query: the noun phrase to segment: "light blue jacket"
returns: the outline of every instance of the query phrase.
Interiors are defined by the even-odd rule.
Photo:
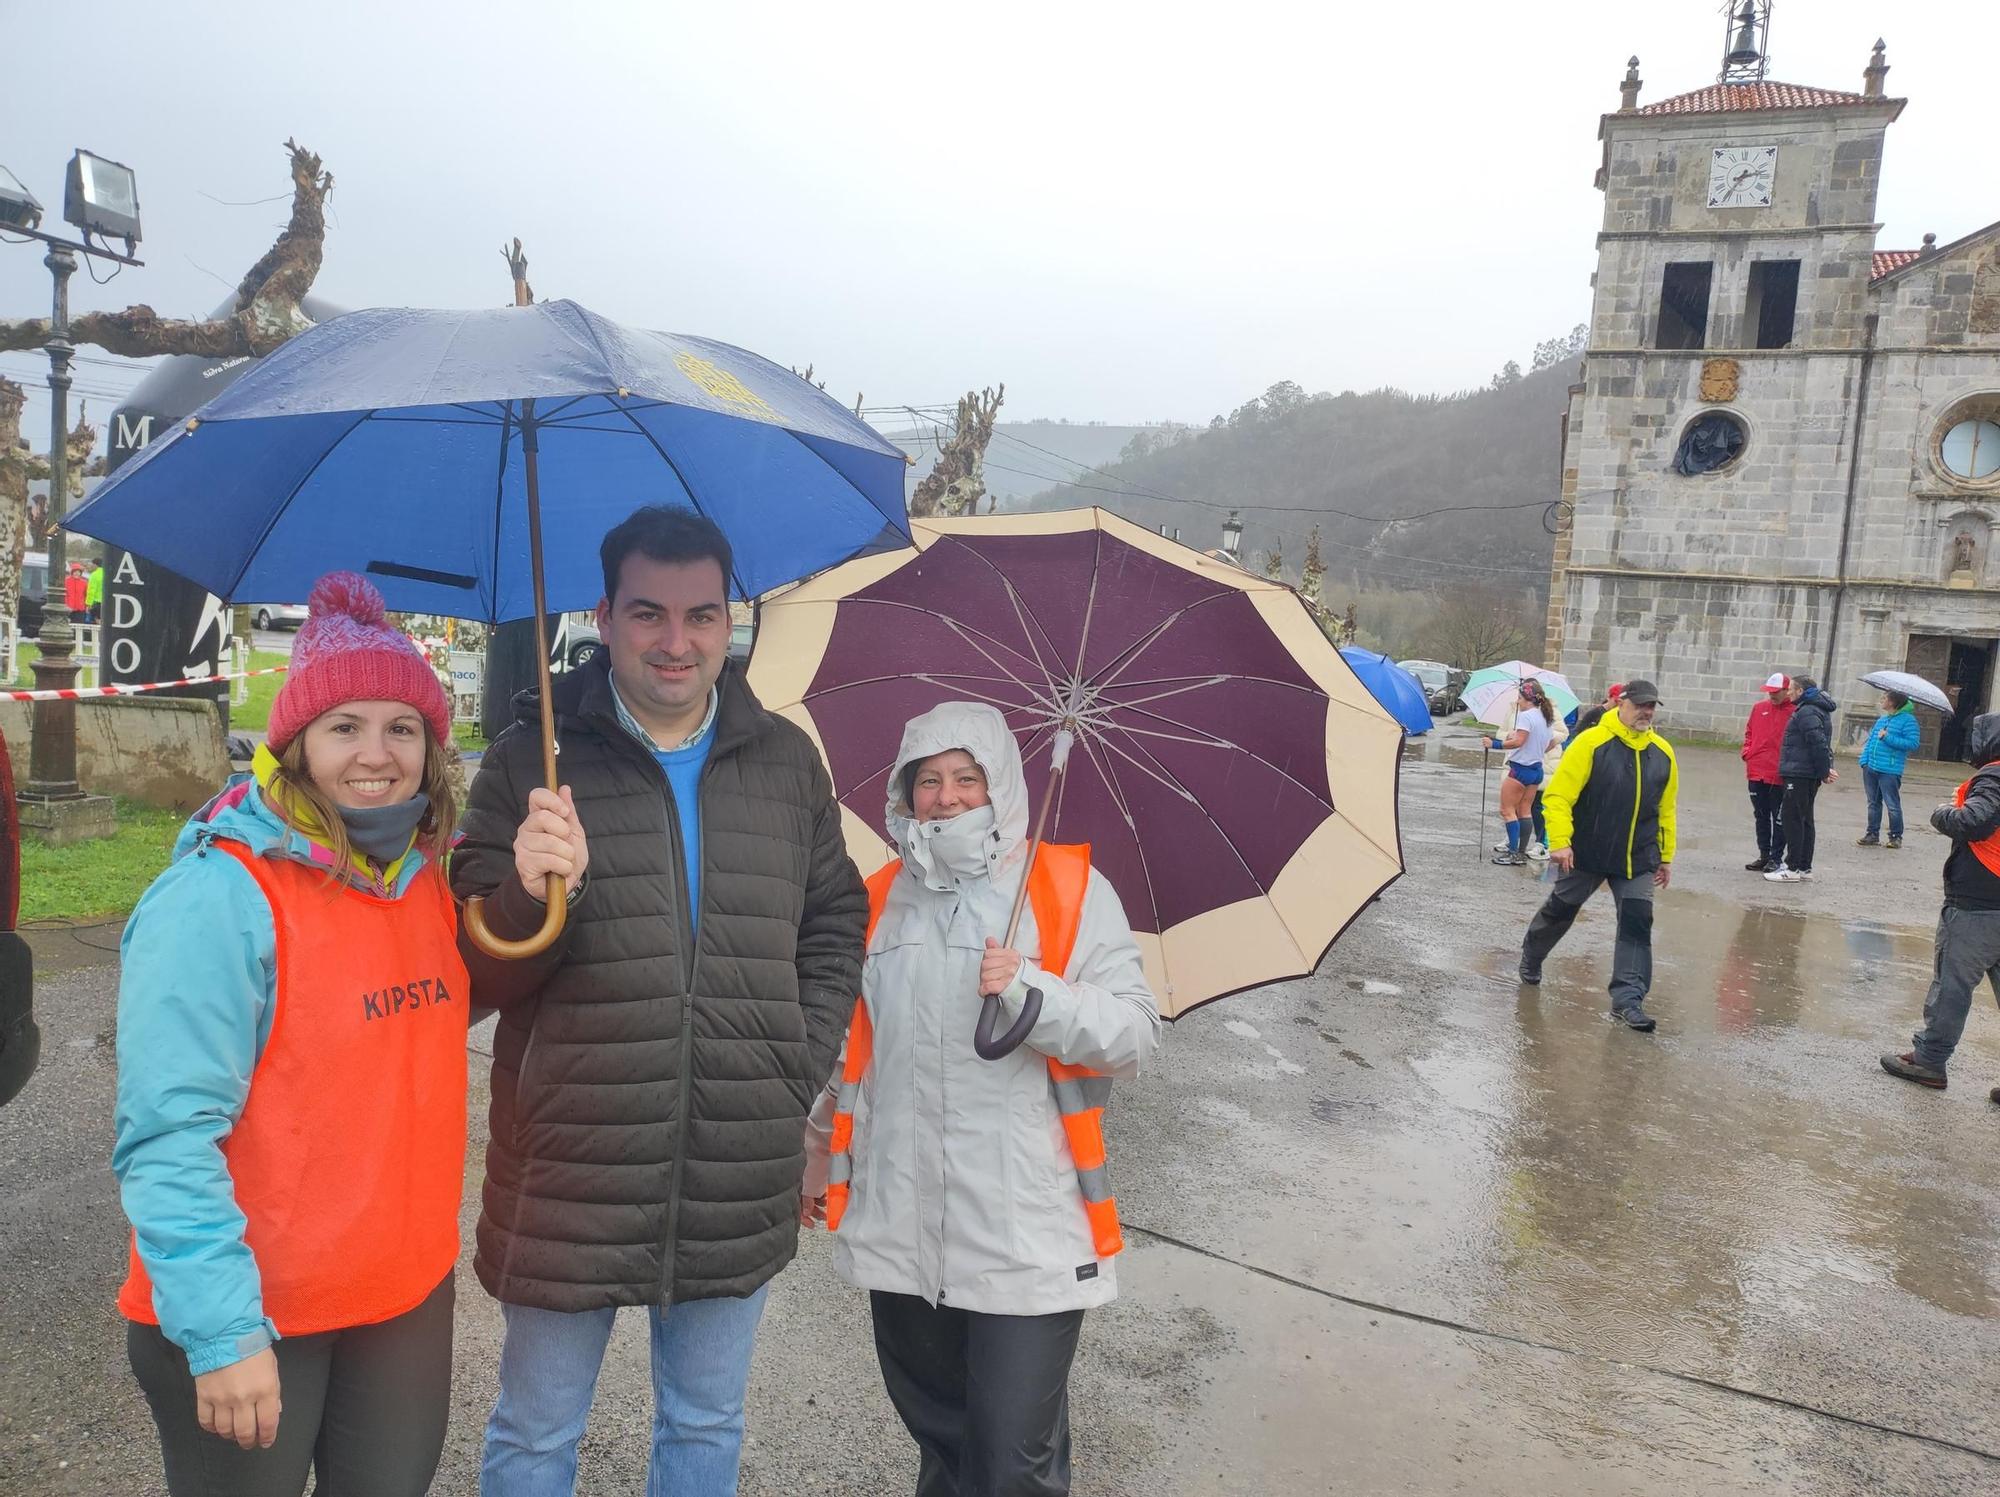
[[[1920,726],[1912,706],[1907,703],[1900,708],[1880,716],[1870,730],[1859,757],[1860,766],[1880,774],[1900,776],[1904,773],[1908,754],[1919,746],[1921,735]],[[1881,736],[1885,728],[1887,737]]]
[[[320,868],[308,841],[273,814],[249,776],[238,776],[182,829],[172,862],[141,898],[122,938],[117,1034],[118,1077],[112,1164],[153,1290],[154,1309],[166,1337],[186,1352],[195,1376],[226,1366],[268,1347],[278,1334],[263,1312],[260,1279],[220,1146],[243,1111],[253,1071],[269,1036],[275,998],[275,933],[271,908],[248,870],[209,843],[226,838],[261,856],[294,858]],[[402,898],[426,860],[414,850],[402,860],[391,895]]]

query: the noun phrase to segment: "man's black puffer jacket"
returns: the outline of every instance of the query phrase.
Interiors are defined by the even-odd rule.
[[[733,664],[722,673],[715,737],[702,780],[699,942],[691,944],[679,821],[659,762],[619,724],[603,656],[555,685],[560,779],[571,788],[591,846],[587,879],[556,945],[538,958],[502,963],[462,943],[480,1003],[500,1007],[491,1080],[490,1137],[474,1267],[485,1287],[504,1302],[566,1312],[749,1294],[777,1273],[795,1253],[805,1114],[832,1070],[859,986],[867,894],[845,848],[827,773],[806,734],[760,707]],[[530,789],[541,782],[537,695],[516,699],[517,722],[489,749],[474,783],[450,873],[457,895],[489,894],[488,921],[501,936],[527,935],[543,914],[514,875],[512,844]]]
[[[1831,716],[1838,704],[1815,686],[1801,697],[1787,725],[1780,749],[1779,773],[1785,779],[1824,781],[1832,767]]]

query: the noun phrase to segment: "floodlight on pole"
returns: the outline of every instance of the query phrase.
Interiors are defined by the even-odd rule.
[[[67,538],[62,525],[69,495],[68,404],[73,353],[68,314],[68,284],[81,256],[135,266],[143,264],[132,255],[141,232],[134,172],[124,165],[79,148],[69,164],[64,201],[64,220],[82,232],[78,243],[40,229],[41,203],[12,173],[0,168],[0,225],[46,247],[44,263],[52,275],[53,291],[47,341],[51,406],[48,568],[55,585],[43,610],[34,670],[36,686],[51,696],[35,703],[31,721],[29,777],[16,791],[21,825],[57,843],[116,832],[112,800],[83,791],[76,773],[75,702],[57,695],[72,689],[79,669],[75,654],[77,637],[61,584],[66,572]],[[123,238],[124,254],[93,241],[93,236]]]
[[[0,165],[0,223],[10,228],[33,229],[40,224],[42,213],[42,205],[32,192],[6,167]]]
[[[79,148],[69,164],[65,192],[64,219],[84,233],[125,239],[129,255],[142,236],[135,174],[129,167]]]

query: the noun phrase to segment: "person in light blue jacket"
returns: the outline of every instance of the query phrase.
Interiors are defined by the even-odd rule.
[[[1918,746],[1922,734],[1910,699],[1896,692],[1883,693],[1884,711],[1870,730],[1859,757],[1867,800],[1867,823],[1864,835],[1858,839],[1858,845],[1901,848],[1904,823],[1901,802],[1901,783],[1908,754]],[[1888,837],[1885,845],[1880,838],[1882,815],[1886,804],[1888,816]]]
[[[426,658],[386,621],[379,592],[353,573],[320,581],[251,775],[235,779],[183,829],[172,862],[140,899],[121,942],[114,1167],[131,1233],[118,1309],[127,1321],[127,1357],[158,1429],[165,1486],[171,1497],[299,1497],[310,1481],[321,1496],[422,1497],[434,1477],[450,1407],[453,1290],[465,1153],[467,1010],[478,994],[441,864],[455,832],[458,782],[447,697]],[[544,887],[549,872],[580,883],[586,848],[568,800],[540,790],[514,844],[523,892]]]

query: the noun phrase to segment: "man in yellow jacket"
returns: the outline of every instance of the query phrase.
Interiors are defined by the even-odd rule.
[[[1654,889],[1668,887],[1676,843],[1677,762],[1668,742],[1652,730],[1660,696],[1651,681],[1627,681],[1616,709],[1571,740],[1544,797],[1550,863],[1558,876],[1555,887],[1532,921],[1524,939],[1519,971],[1522,983],[1539,985],[1544,961],[1599,885],[1608,881],[1618,908],[1618,923],[1610,991],[1613,1017],[1640,1032],[1652,1032],[1656,1021],[1643,1009],[1652,978],[1651,937]]]

